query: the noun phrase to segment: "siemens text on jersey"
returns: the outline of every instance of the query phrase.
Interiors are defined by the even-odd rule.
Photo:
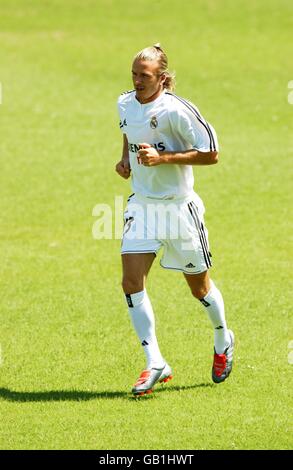
[[[151,143],[152,147],[156,148],[157,151],[162,151],[166,150],[166,148],[164,142],[159,142],[157,143]],[[138,144],[128,143],[128,150],[131,152],[136,153],[138,152],[140,148]]]

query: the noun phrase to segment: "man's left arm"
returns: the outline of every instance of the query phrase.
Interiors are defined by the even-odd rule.
[[[146,143],[142,143],[138,152],[138,156],[140,163],[146,166],[154,166],[164,164],[172,164],[195,165],[210,165],[214,164],[218,162],[218,152],[214,151],[204,152],[193,149],[184,151],[164,151],[160,152],[150,145]]]

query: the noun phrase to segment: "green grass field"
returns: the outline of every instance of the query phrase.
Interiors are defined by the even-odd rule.
[[[208,0],[183,1],[163,0],[151,3],[139,0],[64,0],[42,1],[0,0],[0,81],[2,85],[2,103],[0,107],[0,236],[1,264],[0,337],[1,351],[0,384],[0,449],[292,449],[292,361],[288,360],[293,338],[290,228],[293,140],[293,106],[288,103],[288,82],[293,79],[292,47],[293,9],[291,0]],[[201,306],[191,295],[181,274],[161,269],[157,260],[149,277],[148,289],[156,314],[158,339],[163,353],[174,369],[174,380],[148,397],[134,400],[128,392],[144,365],[143,353],[130,324],[120,284],[120,240],[93,240],[93,207],[100,202],[114,206],[115,195],[130,195],[129,183],[116,175],[114,168],[121,155],[121,139],[115,103],[120,92],[131,89],[130,60],[138,50],[159,40],[166,50],[171,70],[177,70],[177,94],[193,101],[217,131],[221,148],[219,165],[196,168],[196,190],[204,200],[214,264],[211,274],[224,295],[228,321],[236,336],[235,366],[231,377],[223,385],[213,385],[211,378],[213,332]]]

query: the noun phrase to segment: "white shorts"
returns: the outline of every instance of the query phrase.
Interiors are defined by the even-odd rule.
[[[128,203],[124,213],[124,227],[121,248],[121,254],[142,253],[157,253],[163,246],[163,253],[160,263],[163,268],[181,271],[187,274],[197,274],[205,271],[211,267],[211,255],[208,240],[208,232],[205,226],[203,217],[205,210],[202,200],[195,192],[189,196],[174,200],[162,200],[146,198],[138,194],[132,194],[128,199]]]

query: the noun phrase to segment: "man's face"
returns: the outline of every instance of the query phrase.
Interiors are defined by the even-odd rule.
[[[134,60],[132,67],[132,76],[133,84],[135,88],[136,92],[136,96],[139,101],[143,103],[148,101],[149,98],[156,94],[161,92],[163,88],[164,74],[160,75],[159,72],[159,65],[157,61],[150,61]]]

